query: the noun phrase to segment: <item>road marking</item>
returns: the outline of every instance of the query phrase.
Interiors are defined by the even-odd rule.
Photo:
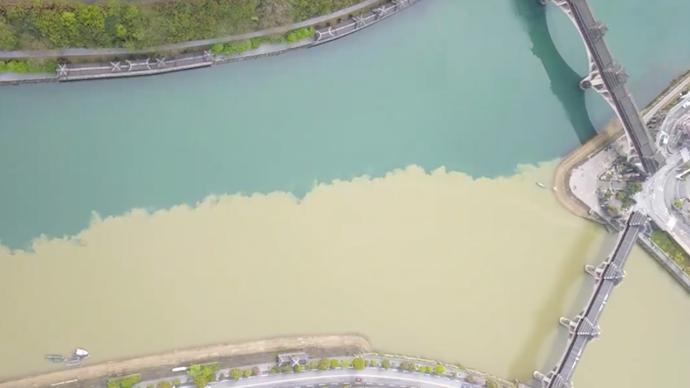
[[[232,385],[235,388],[245,388],[267,386],[297,382],[322,379],[353,378],[361,378],[384,379],[404,381],[447,388],[456,388],[455,384],[446,384],[439,382],[431,381],[424,379],[413,378],[402,376],[379,375],[359,374],[338,374],[334,375],[324,375],[293,378],[289,378],[275,381],[271,381],[248,384]],[[328,384],[319,383],[319,386],[323,386]],[[400,387],[404,387],[404,385],[397,385]]]

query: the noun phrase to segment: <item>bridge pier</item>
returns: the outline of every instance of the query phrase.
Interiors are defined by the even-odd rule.
[[[620,268],[614,263],[608,262],[610,261],[605,261],[597,266],[589,265],[585,265],[585,272],[592,276],[596,281],[603,280],[609,280],[613,282],[617,285],[625,278],[626,274],[624,270]]]
[[[575,369],[589,342],[600,335],[599,320],[611,293],[616,286],[625,276],[623,268],[640,232],[646,228],[647,217],[638,212],[633,212],[626,222],[625,228],[620,234],[615,248],[609,258],[597,266],[589,265],[585,266],[585,271],[593,276],[596,280],[592,293],[583,310],[573,319],[561,317],[558,322],[570,330],[565,350],[557,364],[546,375],[536,370],[533,374],[534,378],[541,382],[542,388],[571,388]]]
[[[665,161],[657,149],[651,135],[644,124],[639,112],[625,84],[628,77],[622,67],[616,63],[604,40],[604,36],[608,30],[606,26],[595,18],[587,0],[538,0],[540,4],[545,5],[550,1],[560,8],[575,25],[585,45],[588,58],[589,68],[588,74],[578,83],[581,89],[594,89],[610,105],[619,118],[635,152],[639,157],[641,171],[648,173],[654,173]]]

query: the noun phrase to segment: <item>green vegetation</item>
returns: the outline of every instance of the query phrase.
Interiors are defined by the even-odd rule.
[[[417,364],[412,362],[406,361],[404,361],[400,363],[399,368],[402,370],[412,371],[416,371],[418,368]]]
[[[497,382],[493,379],[490,378],[486,380],[486,388],[499,388],[499,386]]]
[[[314,27],[305,27],[300,29],[294,30],[288,33],[285,37],[288,43],[293,43],[309,38],[313,37],[315,33]]]
[[[339,360],[335,359],[331,359],[330,362],[330,366],[329,364],[330,369],[335,369],[341,366],[341,364]]]
[[[156,388],[171,388],[173,387],[173,383],[166,381],[160,381],[156,386]]]
[[[141,374],[133,374],[125,376],[108,379],[107,384],[107,388],[131,388],[136,384],[141,381]]]
[[[365,368],[365,361],[363,358],[357,357],[352,360],[352,364],[353,368],[357,370],[361,370]]]
[[[673,205],[676,209],[681,210],[683,207],[683,200],[681,199],[677,199],[673,201]]]
[[[235,0],[231,1],[215,0],[175,0],[135,2],[124,0],[107,0],[90,4],[66,0],[21,0],[0,3],[0,50],[31,49],[73,47],[115,47],[138,48],[191,40],[204,39],[258,30],[288,24],[331,12],[358,2],[360,0]],[[314,32],[307,29],[301,29],[289,33],[286,39],[299,39],[310,36]]]
[[[441,375],[445,373],[446,371],[446,367],[441,364],[437,364],[435,367],[433,372],[438,375]]]
[[[633,197],[634,195],[642,190],[642,186],[640,182],[627,182],[624,189],[616,193],[616,197],[621,203],[623,209],[629,208],[636,203]]]
[[[681,267],[684,271],[690,275],[690,257],[685,252],[666,232],[659,230],[652,231],[651,238],[652,242],[656,245]]]
[[[305,370],[304,366],[300,364],[296,364],[293,369],[295,373],[300,373],[304,371]]]
[[[385,369],[389,369],[391,367],[391,363],[390,360],[386,359],[383,359],[381,363],[381,367]]]
[[[215,376],[219,369],[219,363],[213,362],[214,363],[198,364],[194,364],[189,367],[188,374],[192,379],[195,385],[199,388],[204,388],[210,382],[214,380]]]
[[[323,358],[319,360],[317,368],[320,370],[326,370],[330,368],[330,360],[326,358]]]
[[[40,61],[18,60],[11,60],[9,61],[0,61],[0,73],[6,72],[19,73],[38,73],[42,72],[51,73],[55,73],[57,65],[56,61]]]
[[[238,369],[231,369],[229,373],[229,378],[235,380],[239,380],[242,376],[242,372]]]

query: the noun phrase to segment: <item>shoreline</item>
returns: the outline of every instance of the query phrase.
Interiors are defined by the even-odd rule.
[[[615,141],[623,135],[623,129],[618,118],[614,117],[609,122],[599,133],[590,139],[586,143],[575,149],[562,158],[556,168],[554,175],[554,192],[559,203],[574,215],[600,223],[607,224],[599,216],[593,215],[588,206],[576,197],[570,189],[569,183],[572,171],[591,157]],[[674,80],[641,111],[645,123],[660,110],[670,103],[680,90],[690,84],[690,70]]]
[[[554,194],[558,202],[573,215],[593,221],[603,225],[608,229],[616,230],[618,228],[608,220],[601,216],[572,192],[570,185],[573,171],[586,163],[592,157],[611,145],[625,135],[621,124],[618,118],[614,117],[599,133],[585,143],[568,154],[558,163],[554,173]],[[690,70],[675,79],[654,98],[641,112],[642,117],[645,124],[658,115],[660,111],[666,110],[678,100],[678,96],[682,90],[690,85]],[[641,234],[639,242],[643,249],[660,265],[665,269],[680,286],[690,293],[690,276],[648,237]],[[671,238],[675,239],[671,234]]]
[[[360,335],[350,334],[346,335],[333,335],[282,337],[246,342],[217,344],[176,350],[138,357],[100,362],[92,365],[81,366],[74,368],[33,374],[0,380],[0,388],[27,388],[42,387],[65,381],[78,380],[82,382],[87,381],[102,380],[117,375],[124,375],[140,372],[145,369],[155,369],[164,368],[167,372],[171,367],[194,362],[203,362],[227,358],[240,359],[244,357],[271,356],[281,352],[292,351],[299,349],[327,355],[334,354],[353,354],[371,352],[371,346],[368,339]]]
[[[432,367],[442,365],[444,370],[439,377],[453,378],[471,383],[470,387],[486,386],[490,381],[502,387],[529,388],[518,380],[510,380],[482,371],[426,357],[389,353],[373,350],[368,339],[358,334],[333,335],[282,337],[245,342],[208,345],[125,359],[105,361],[90,365],[50,372],[39,373],[0,381],[0,388],[33,388],[55,386],[62,386],[72,388],[83,388],[97,386],[106,386],[109,380],[138,376],[139,385],[174,380],[190,383],[187,370],[190,365],[218,365],[217,381],[227,378],[231,370],[244,370],[264,368],[276,362],[279,354],[306,354],[313,360],[354,358],[376,359],[379,369],[383,360],[391,360],[391,373],[415,373],[429,374]],[[415,366],[416,370],[402,369],[405,363]],[[252,375],[260,378],[271,374],[258,373]],[[304,369],[293,373],[303,373]],[[243,378],[251,378],[247,374]]]
[[[81,49],[47,50],[39,52],[0,52],[0,60],[36,58],[53,58],[57,56],[78,58],[95,57],[113,59],[104,62],[74,63],[59,63],[55,74],[45,73],[0,73],[0,85],[17,85],[27,83],[76,81],[145,76],[209,67],[216,65],[276,55],[303,48],[310,48],[334,41],[375,24],[397,14],[415,4],[420,0],[387,1],[383,0],[365,0],[353,6],[301,22],[254,32],[200,41],[190,41],[139,50],[105,49]],[[257,47],[233,55],[217,54],[208,48],[213,44],[247,41],[251,39],[268,37],[305,28],[312,28],[313,36],[294,42],[290,41],[278,44],[264,43]],[[178,50],[206,48],[203,52],[195,51],[166,57],[161,53]],[[142,59],[141,54],[153,54]]]

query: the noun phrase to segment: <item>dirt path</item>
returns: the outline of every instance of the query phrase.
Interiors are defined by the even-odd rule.
[[[312,336],[286,337],[239,343],[221,344],[180,350],[159,354],[117,361],[113,361],[27,377],[0,383],[0,388],[46,387],[58,382],[74,380],[88,380],[101,379],[108,376],[137,373],[145,369],[171,366],[187,365],[191,363],[223,358],[244,356],[253,354],[301,350],[336,351],[340,350],[350,353],[361,353],[371,351],[370,344],[366,338],[356,335],[329,335],[327,336]]]

